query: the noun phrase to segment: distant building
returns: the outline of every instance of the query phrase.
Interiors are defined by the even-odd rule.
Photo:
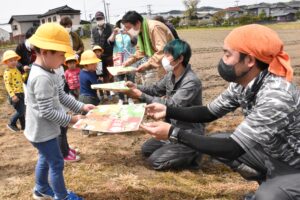
[[[296,20],[296,16],[297,10],[291,8],[287,8],[285,9],[273,11],[271,15],[276,21],[281,22],[295,21]]]
[[[57,8],[51,9],[47,12],[43,14],[38,16],[40,23],[43,24],[49,22],[55,22],[59,23],[61,18],[65,16],[67,16],[71,18],[72,20],[74,30],[75,28],[76,30],[79,26],[80,28],[80,10],[76,10],[66,5]]]
[[[247,10],[248,14],[252,15],[253,16],[258,16],[262,14],[263,13],[265,13],[265,16],[268,17],[271,15],[271,4],[264,3],[260,3],[260,4],[251,5],[247,7]]]
[[[12,35],[12,36],[14,40],[20,42],[24,40],[25,33],[26,33],[28,29],[34,26],[39,26],[39,22],[38,15],[36,14],[34,15],[13,15],[10,19],[8,23],[11,25]]]
[[[0,29],[0,42],[4,42],[10,40],[10,33],[7,31],[1,28]]]
[[[197,13],[197,18],[200,20],[212,20],[213,18],[213,14],[208,13],[200,14],[202,13]]]
[[[224,19],[227,20],[230,18],[237,18],[243,15],[245,11],[242,8],[238,7],[229,7],[223,10],[225,13]]]

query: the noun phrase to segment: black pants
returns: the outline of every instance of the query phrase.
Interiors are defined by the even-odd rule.
[[[167,141],[159,141],[153,138],[151,138],[145,142],[142,146],[142,154],[146,157],[148,157],[147,160],[152,167],[156,170],[182,169],[187,168],[193,168],[198,167],[197,160],[201,158],[201,154],[193,149],[185,145],[181,144],[174,144]]]
[[[67,138],[67,135],[68,127],[61,127],[63,126],[60,127],[61,133],[58,137],[58,141],[62,155],[64,156],[62,157],[67,157],[69,153],[69,146]]]
[[[239,172],[245,179],[250,180],[254,180],[259,181],[260,185],[258,189],[255,193],[255,200],[300,200],[300,169],[296,169],[283,162],[273,158],[266,154],[262,149],[261,145],[257,144],[249,149],[241,156],[236,160],[231,161],[226,159],[218,158],[218,159],[226,164],[230,167],[235,171]],[[243,171],[243,168],[240,168],[241,164],[244,165],[257,172],[255,176],[246,177],[249,170]],[[229,134],[217,134],[212,137],[229,137]]]

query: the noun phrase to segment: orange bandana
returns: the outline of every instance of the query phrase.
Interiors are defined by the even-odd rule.
[[[291,83],[293,76],[293,70],[291,66],[289,57],[287,53],[283,51],[283,43],[275,31],[265,26],[260,25],[256,24],[252,24],[236,28],[230,32],[228,36],[225,38],[224,43],[234,50],[243,53],[253,56],[259,60],[268,64],[269,64],[268,70],[272,73],[276,75],[284,77]]]

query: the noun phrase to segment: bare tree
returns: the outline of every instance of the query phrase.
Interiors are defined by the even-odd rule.
[[[192,20],[193,19],[197,19],[197,7],[200,2],[200,0],[183,0],[183,3],[186,8],[185,15],[188,19]]]

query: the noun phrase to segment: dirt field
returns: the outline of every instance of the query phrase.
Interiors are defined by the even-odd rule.
[[[175,200],[184,199],[188,200],[217,199],[240,199],[245,194],[256,189],[257,183],[244,181],[240,176],[223,165],[214,163],[207,157],[203,160],[201,170],[192,171],[188,170],[180,171],[158,172],[149,169],[141,156],[140,146],[149,136],[141,132],[90,137],[84,137],[76,130],[70,129],[68,135],[70,144],[80,148],[82,161],[75,163],[66,163],[64,172],[67,187],[88,200],[151,200],[156,199]],[[13,111],[11,107],[7,104],[1,75],[0,116],[0,200],[22,200],[31,199],[31,192],[34,185],[34,169],[37,158],[37,152],[24,137],[22,133],[12,133],[5,128],[9,118]],[[193,51],[191,62],[193,68],[197,73],[203,84],[203,95],[205,104],[209,102],[228,86],[217,74],[216,66],[222,54],[222,41],[230,29],[206,29],[204,30],[183,30],[179,31],[180,36],[191,44]],[[274,26],[286,44],[285,49],[291,56],[295,72],[294,82],[299,85],[300,81],[300,58],[299,53],[300,43],[298,26],[283,26]],[[240,111],[236,111],[217,121],[207,125],[207,134],[218,131],[232,131],[242,119]]]

